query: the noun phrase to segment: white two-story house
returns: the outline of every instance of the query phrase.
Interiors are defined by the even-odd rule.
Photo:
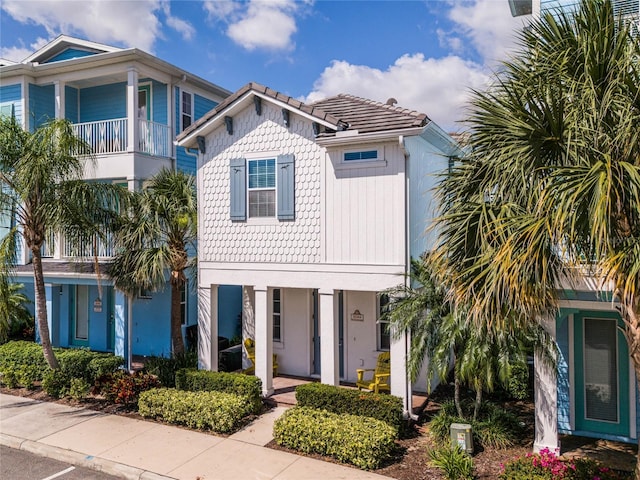
[[[163,168],[178,169],[195,174],[196,158],[173,144],[176,136],[229,95],[227,90],[136,48],[119,48],[61,35],[19,63],[0,60],[0,114],[14,116],[24,128],[31,131],[51,119],[62,118],[70,121],[77,135],[89,143],[94,153],[95,164],[86,169],[86,180],[120,184],[132,191],[144,188],[145,181]],[[101,243],[87,245],[84,252],[72,252],[64,242],[64,232],[58,232],[46,241],[44,269],[48,310],[52,343],[57,346],[82,346],[101,351],[112,351],[121,355],[165,355],[170,353],[169,288],[159,292],[142,292],[129,306],[124,295],[115,290],[103,272],[101,280],[96,273],[93,260],[96,255],[102,266],[112,255],[113,245]],[[33,275],[28,251],[23,251],[16,269],[17,280],[25,285],[25,292],[33,299]],[[194,289],[185,288],[183,295],[183,323],[185,327],[197,323],[197,303]],[[240,294],[237,288],[235,312],[221,312],[222,316],[234,320],[240,312]]]
[[[395,106],[394,98],[385,104],[342,94],[309,105],[252,82],[236,92],[177,137],[179,145],[198,152],[197,174],[199,211],[198,269],[200,348],[200,367],[216,370],[217,305],[222,299],[218,287],[221,283],[243,286],[243,335],[256,341],[256,374],[262,379],[264,395],[272,393],[272,353],[277,354],[278,370],[284,374],[318,378],[325,384],[339,385],[340,380],[354,382],[357,368],[373,368],[380,351],[391,352],[391,392],[403,398],[408,411],[412,392],[406,369],[408,338],[391,336],[379,319],[381,291],[405,282],[411,257],[417,257],[432,247],[433,236],[424,232],[437,210],[430,191],[437,180],[435,173],[444,171],[459,152],[457,143],[424,114]],[[426,388],[424,378],[418,388]]]

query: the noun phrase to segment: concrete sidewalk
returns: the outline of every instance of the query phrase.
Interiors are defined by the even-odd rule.
[[[197,480],[315,480],[346,479],[353,480],[383,480],[387,477],[356,469],[263,447],[272,440],[272,424],[286,409],[279,407],[263,415],[240,431],[226,438],[176,427],[83,409],[7,395],[0,394],[0,444],[97,470],[127,479],[144,480],[174,479]]]

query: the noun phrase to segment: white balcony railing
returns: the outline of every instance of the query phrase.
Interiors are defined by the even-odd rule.
[[[72,125],[76,135],[88,143],[95,154],[126,153],[129,142],[128,133],[128,122],[127,118],[116,119],[81,123]],[[137,123],[138,127],[138,144],[135,151],[159,157],[171,158],[171,130],[169,126],[150,121],[138,119]]]
[[[113,153],[126,152],[128,143],[127,132],[127,118],[116,119],[81,123],[72,125],[76,135],[88,143],[95,154]]]
[[[50,258],[59,259],[80,258],[91,259],[96,257],[101,258],[108,258],[114,255],[113,239],[110,233],[104,241],[97,235],[93,238],[86,241],[79,245],[73,245],[65,241],[64,235],[48,234],[42,249],[42,256]]]
[[[144,153],[155,156],[164,157],[170,157],[170,127],[159,123],[138,119],[139,145],[138,151]]]

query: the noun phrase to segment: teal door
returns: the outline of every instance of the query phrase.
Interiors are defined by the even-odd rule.
[[[582,311],[574,314],[575,362],[575,396],[576,430],[624,436],[629,436],[629,358],[627,345],[621,329],[623,323],[616,312],[590,312]]]
[[[89,297],[88,286],[84,285],[78,285],[70,287],[70,311],[71,319],[70,326],[71,330],[70,335],[70,344],[74,346],[89,346]]]

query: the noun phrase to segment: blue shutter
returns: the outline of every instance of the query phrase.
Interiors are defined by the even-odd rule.
[[[295,180],[294,169],[294,155],[281,155],[277,157],[277,198],[278,220],[294,220],[295,216],[294,193],[294,184]]]
[[[230,217],[232,221],[242,221],[246,220],[246,163],[244,158],[236,158],[230,160]]]

